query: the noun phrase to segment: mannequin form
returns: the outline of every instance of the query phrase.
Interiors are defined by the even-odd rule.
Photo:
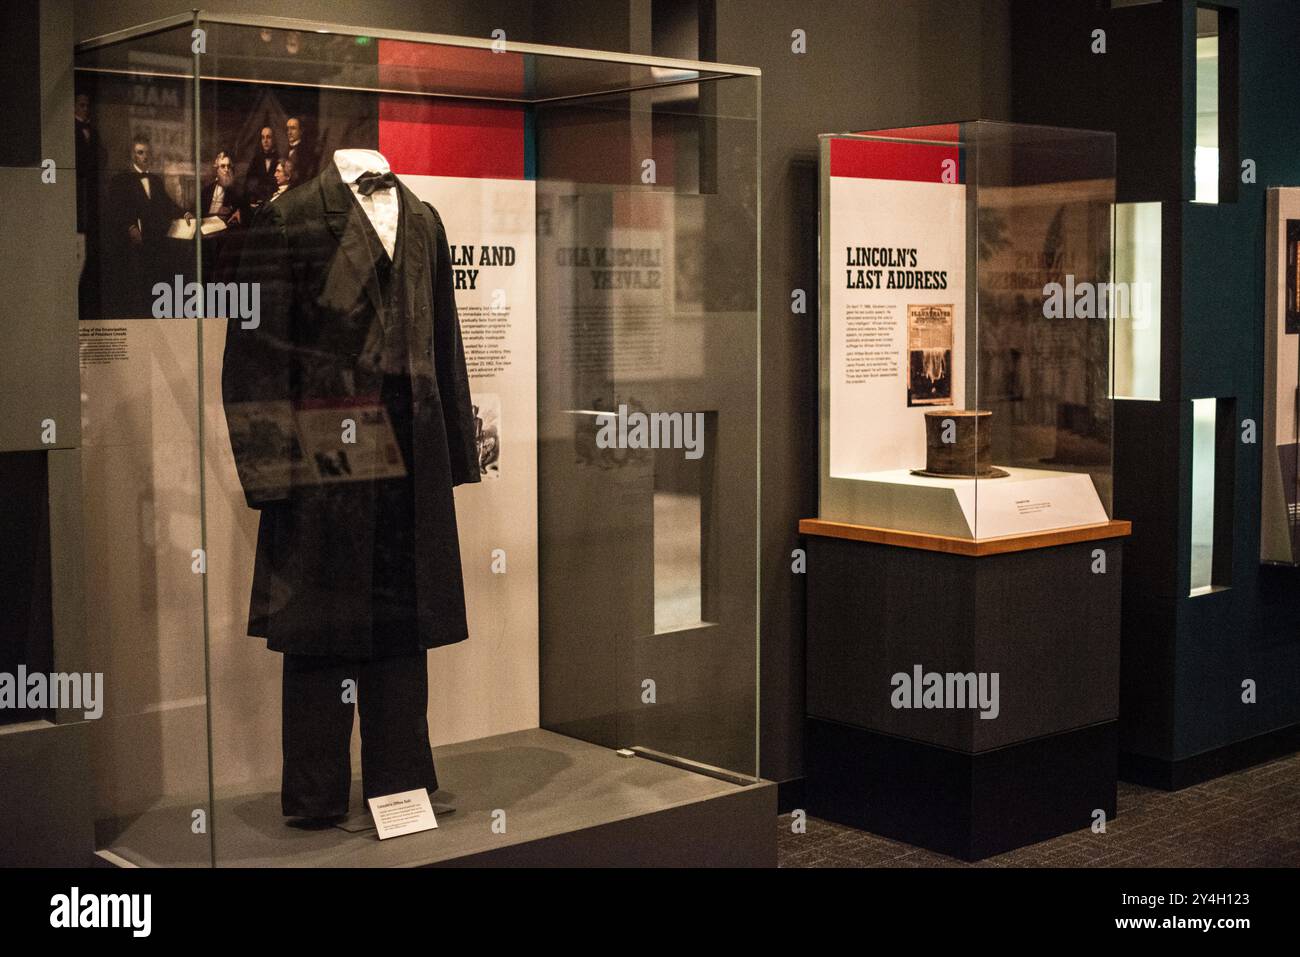
[[[378,151],[366,149],[344,149],[335,151],[333,160],[343,182],[348,184],[390,257],[394,254],[399,214],[399,195],[392,189],[379,189],[366,194],[360,193],[357,181],[364,173],[373,172],[383,174],[392,172],[387,159]]]

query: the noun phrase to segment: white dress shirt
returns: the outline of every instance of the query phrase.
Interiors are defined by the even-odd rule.
[[[366,196],[360,195],[356,180],[363,174],[369,172],[383,173],[390,172],[390,166],[385,157],[377,151],[365,149],[344,149],[333,152],[333,160],[344,183],[349,185],[354,197],[365,213],[390,258],[394,257],[400,210],[400,201],[397,188],[377,190]]]

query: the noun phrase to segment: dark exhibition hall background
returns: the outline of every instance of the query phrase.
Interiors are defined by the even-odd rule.
[[[1181,61],[1181,40],[1194,25],[1194,6],[1174,0],[1127,8],[1093,0],[862,0],[850,3],[725,0],[371,0],[365,3],[298,0],[290,10],[257,1],[212,0],[205,12],[280,15],[382,28],[470,36],[504,30],[511,40],[757,66],[761,71],[761,344],[760,765],[762,777],[782,784],[781,809],[799,806],[803,755],[805,579],[791,572],[790,555],[801,543],[797,524],[818,510],[818,135],[830,131],[885,129],[979,118],[1116,132],[1118,201],[1166,203],[1161,395],[1157,402],[1120,403],[1115,414],[1114,515],[1135,525],[1124,559],[1120,731],[1120,778],[1167,789],[1191,784],[1300,746],[1300,595],[1295,571],[1259,563],[1260,446],[1233,442],[1218,533],[1232,548],[1217,558],[1216,574],[1232,587],[1188,598],[1191,399],[1226,400],[1235,420],[1262,417],[1265,225],[1267,187],[1300,183],[1300,57],[1300,26],[1295,0],[1219,0],[1236,32],[1237,97],[1220,105],[1235,121],[1237,139],[1227,164],[1253,159],[1259,178],[1216,205],[1187,204],[1186,117],[1194,108],[1194,76]],[[179,4],[146,0],[74,0],[65,57],[72,58],[72,42],[182,12]],[[31,163],[24,148],[40,128],[25,129],[21,104],[6,103],[6,165]],[[1255,707],[1230,707],[1244,676],[1269,679]],[[6,536],[39,555],[40,513]],[[25,241],[48,244],[51,270],[66,250],[40,233],[55,226],[34,222]],[[1079,38],[1098,26],[1108,30],[1108,55],[1096,57]],[[33,356],[0,349],[0,381]],[[36,490],[44,477],[17,473],[0,478],[8,488]],[[11,33],[39,19],[14,15],[26,0],[9,5]],[[807,290],[808,313],[792,314],[791,293]],[[793,29],[806,31],[807,53],[790,50]],[[3,82],[6,97],[22,98],[23,83]]]

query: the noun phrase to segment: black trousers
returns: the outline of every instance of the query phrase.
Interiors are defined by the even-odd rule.
[[[284,654],[282,744],[283,754],[282,809],[286,816],[329,817],[347,814],[351,779],[350,741],[355,709],[360,711],[363,790],[365,799],[424,787],[432,794],[438,787],[427,728],[427,653],[419,642],[416,610],[413,455],[411,434],[412,402],[408,376],[384,376],[382,396],[406,466],[405,476],[375,483],[371,607],[373,632],[370,658]],[[345,696],[345,681],[355,680],[355,695]]]
[[[426,652],[357,661],[327,656],[284,654],[282,738],[283,754],[282,811],[290,817],[333,817],[348,813],[351,779],[350,744],[355,709],[360,711],[363,790],[365,799],[424,787],[431,793],[439,789],[428,735]],[[344,687],[350,678],[356,686]]]

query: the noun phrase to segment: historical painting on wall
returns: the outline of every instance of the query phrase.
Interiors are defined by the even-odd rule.
[[[81,319],[163,318],[166,310],[153,291],[158,282],[192,281],[196,274],[195,234],[201,235],[204,280],[232,280],[243,234],[264,206],[318,174],[321,162],[337,148],[378,145],[377,102],[373,96],[313,88],[249,83],[203,83],[200,90],[203,113],[198,176],[195,172],[191,82],[170,76],[78,74],[76,114],[78,231],[84,236],[85,254],[79,297]],[[189,64],[172,64],[173,72],[185,72]]]
[[[152,284],[179,276],[192,280],[194,272],[193,242],[181,239],[186,224],[194,221],[193,163],[191,114],[184,81],[166,77],[134,76],[129,78],[79,75],[74,119],[77,148],[77,221],[86,245],[79,291],[80,319],[150,316]]]

